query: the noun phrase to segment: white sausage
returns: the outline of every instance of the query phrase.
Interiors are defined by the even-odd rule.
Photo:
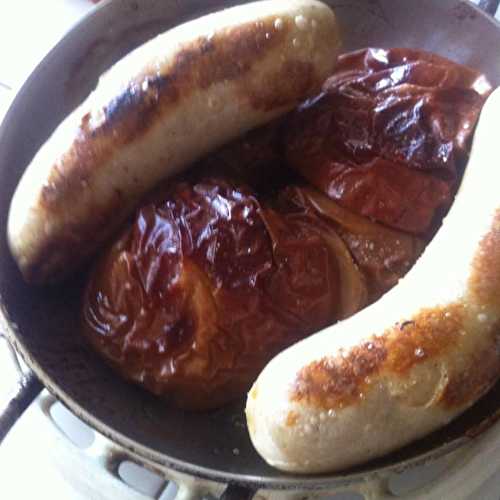
[[[315,0],[269,0],[236,7],[197,19],[171,30],[140,47],[119,62],[101,78],[96,89],[81,106],[63,122],[37,154],[23,176],[11,203],[8,225],[8,238],[11,250],[25,278],[33,282],[53,281],[68,274],[110,237],[133,209],[139,199],[161,180],[181,170],[203,155],[235,137],[290,110],[305,98],[317,92],[324,80],[333,70],[340,43],[335,17],[329,7]]]
[[[274,358],[262,372],[249,394],[246,411],[248,427],[253,444],[268,463],[282,470],[303,473],[317,473],[342,469],[388,453],[444,425],[478,400],[500,377],[500,164],[498,149],[498,131],[500,127],[500,88],[491,95],[484,107],[475,136],[471,158],[455,202],[440,231],[411,271],[398,285],[376,303],[347,320],[331,327],[291,347]]]

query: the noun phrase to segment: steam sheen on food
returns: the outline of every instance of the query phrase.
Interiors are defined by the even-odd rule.
[[[454,198],[468,155],[470,137],[490,87],[482,75],[432,54],[406,49],[368,49],[341,56],[336,72],[325,82],[321,93],[284,118],[249,133],[199,162],[190,174],[172,180],[148,198],[119,237],[97,260],[86,289],[83,311],[84,334],[96,351],[125,378],[184,408],[198,410],[219,407],[243,395],[267,363],[283,349],[337,321],[348,318],[382,296],[409,271],[441,223]]]
[[[169,397],[179,406],[198,409],[219,406],[244,393],[268,360],[282,349],[334,321],[339,307],[338,267],[335,252],[315,222],[306,223],[292,213],[261,204],[248,188],[216,178],[194,184],[179,182],[168,188],[161,202],[148,204],[139,210],[133,224],[104,255],[96,267],[87,290],[84,312],[85,334],[95,348],[128,379],[138,382],[156,394]]]
[[[348,209],[394,228],[417,234],[427,233],[450,207],[468,157],[471,137],[482,106],[491,88],[484,75],[431,53],[408,49],[372,49],[353,52],[340,56],[335,73],[326,80],[321,94],[303,104],[291,118],[286,141],[287,158],[290,165],[316,187]]]

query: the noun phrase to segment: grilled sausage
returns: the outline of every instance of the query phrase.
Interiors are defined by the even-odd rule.
[[[11,250],[26,280],[39,283],[60,279],[77,267],[114,233],[142,196],[159,181],[181,170],[201,156],[233,138],[288,111],[305,98],[317,92],[333,68],[339,46],[339,37],[334,14],[327,6],[315,0],[268,0],[236,7],[203,17],[170,30],[137,49],[120,61],[101,78],[95,91],[57,129],[31,162],[21,180],[11,203],[8,225],[8,238]]]
[[[440,231],[411,271],[397,286],[376,303],[347,320],[337,324],[293,346],[273,359],[263,371],[249,393],[246,411],[249,432],[254,445],[267,462],[282,470],[304,473],[317,473],[341,469],[385,454],[443,426],[470,406],[500,378],[500,200],[498,189],[500,174],[496,164],[497,132],[500,126],[500,88],[489,97],[482,112],[476,132],[471,156],[459,193]]]

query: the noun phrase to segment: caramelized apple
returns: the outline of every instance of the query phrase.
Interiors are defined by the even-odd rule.
[[[159,395],[169,397],[178,406],[196,409],[217,407],[243,394],[268,360],[285,347],[335,321],[339,314],[339,274],[336,254],[314,220],[298,219],[293,212],[260,203],[249,189],[223,180],[210,179],[194,184],[179,182],[169,188],[160,202],[147,204],[140,209],[132,225],[102,257],[96,266],[86,292],[84,307],[84,333],[96,350],[125,377]]]
[[[341,56],[335,74],[325,82],[322,94],[307,102],[296,111],[291,119],[285,141],[287,162],[310,182],[344,207],[392,227],[416,234],[428,232],[433,222],[449,208],[467,157],[468,144],[484,100],[491,89],[485,78],[475,71],[432,54],[410,49],[366,49]]]

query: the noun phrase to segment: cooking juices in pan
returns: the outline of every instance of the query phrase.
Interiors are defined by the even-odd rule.
[[[280,121],[253,132],[209,156],[182,178],[174,179],[150,195],[118,239],[97,260],[86,290],[83,307],[83,332],[95,350],[123,376],[181,407],[197,410],[218,407],[244,394],[266,363],[281,350],[316,331],[357,312],[389,290],[409,270],[431,238],[451,204],[467,160],[472,132],[490,87],[485,78],[473,70],[428,53],[406,49],[368,49],[341,56],[336,72],[325,83],[322,92]]]

